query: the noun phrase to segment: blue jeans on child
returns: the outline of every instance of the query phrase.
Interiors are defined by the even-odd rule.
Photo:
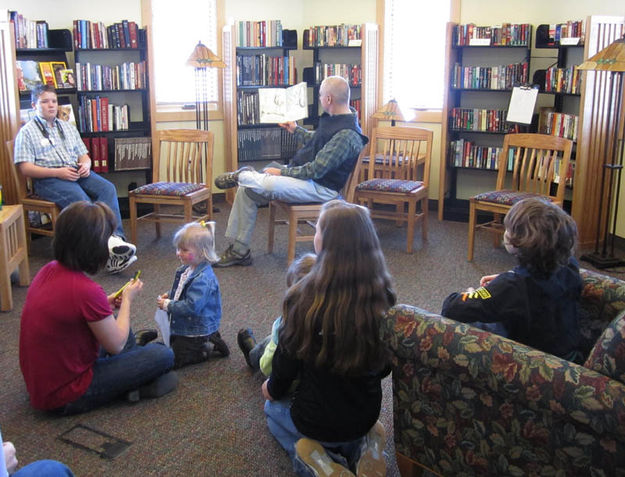
[[[124,349],[118,355],[102,355],[94,364],[92,381],[86,392],[77,400],[64,406],[58,410],[61,414],[66,415],[81,413],[89,411],[115,399],[124,394],[152,381],[172,369],[174,364],[174,355],[171,349],[160,343],[150,343],[143,346],[136,345],[134,335],[131,331]]]
[[[11,475],[11,477],[73,477],[74,475],[66,465],[54,460],[38,460],[21,468]]]
[[[83,200],[91,202],[99,201],[103,202],[111,208],[117,219],[117,224],[116,235],[125,237],[123,229],[116,188],[112,183],[92,171],[89,176],[80,178],[76,181],[70,181],[53,178],[34,179],[33,183],[35,192],[41,198],[55,203],[62,209],[75,202]]]
[[[291,400],[287,398],[279,401],[266,401],[264,409],[267,418],[267,422],[270,432],[287,452],[292,461],[294,470],[297,475],[303,477],[315,477],[315,474],[299,459],[295,453],[295,445],[299,439],[307,437],[298,431],[293,422],[290,414]],[[358,458],[360,457],[360,450],[364,436],[353,441],[343,442],[319,442],[326,450],[330,458],[344,467],[354,469]]]

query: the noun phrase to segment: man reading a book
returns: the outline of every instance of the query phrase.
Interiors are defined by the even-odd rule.
[[[41,198],[55,203],[62,209],[74,202],[83,200],[104,202],[111,208],[117,219],[117,228],[115,233],[109,240],[109,259],[106,268],[110,273],[120,272],[137,260],[135,246],[125,241],[116,188],[112,183],[91,171],[91,161],[87,149],[74,125],[58,119],[58,103],[55,88],[49,85],[40,85],[32,91],[32,105],[37,114],[20,129],[15,141],[14,160],[19,170],[23,175],[32,179],[35,193]]]
[[[249,246],[259,206],[275,199],[291,203],[325,202],[336,198],[346,182],[355,165],[362,148],[367,144],[368,138],[362,134],[355,111],[349,106],[350,90],[347,80],[338,76],[332,76],[325,79],[320,87],[319,100],[325,112],[320,118],[318,128],[313,132],[297,126],[294,122],[283,123],[279,125],[293,134],[301,145],[287,167],[267,167],[261,173],[246,165],[236,171],[223,174],[215,178],[215,185],[222,190],[239,185],[230,214],[225,235],[233,241],[213,267],[227,267],[235,265],[250,265],[252,260]]]

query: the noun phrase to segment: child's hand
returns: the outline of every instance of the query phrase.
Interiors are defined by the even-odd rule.
[[[491,275],[483,276],[480,280],[480,286],[483,287],[487,286],[488,284],[498,276],[498,274],[495,274]]]
[[[164,293],[164,294],[158,296],[157,299],[157,306],[161,309],[166,311],[164,307],[165,305],[165,301],[168,297],[168,293]]]
[[[265,399],[271,401],[273,401],[273,397],[270,394],[268,390],[268,383],[269,379],[268,379],[264,381],[261,388],[262,390],[262,394]]]

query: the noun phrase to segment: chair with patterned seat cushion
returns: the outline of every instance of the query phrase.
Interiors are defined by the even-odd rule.
[[[473,261],[475,232],[476,228],[486,229],[494,233],[494,245],[499,246],[503,232],[502,218],[514,204],[526,198],[540,196],[562,207],[567,180],[559,180],[560,176],[568,174],[572,145],[571,140],[543,134],[523,133],[505,135],[503,147],[498,159],[498,170],[496,190],[478,194],[470,199],[468,250],[468,261]],[[478,210],[494,214],[493,220],[482,224],[476,224]],[[555,194],[551,193],[555,187]]]
[[[428,190],[433,134],[430,130],[411,127],[378,127],[373,129],[369,149],[371,156],[375,157],[375,161],[368,161],[361,156],[363,175],[365,177],[365,163],[367,179],[357,185],[355,191],[355,202],[361,202],[369,208],[372,218],[393,220],[400,224],[407,223],[407,236],[406,253],[413,253],[414,230],[418,221],[422,222],[422,239],[427,240]]]
[[[197,130],[176,129],[157,131],[158,147],[154,154],[153,173],[153,182],[137,188],[129,193],[131,232],[131,241],[136,244],[137,224],[139,220],[155,222],[157,238],[161,235],[160,223],[164,222],[187,223],[196,220],[209,220],[212,215],[212,200],[211,185],[212,181],[213,133],[209,131]],[[140,217],[137,216],[137,204],[152,204],[155,210]],[[203,202],[206,206],[206,211],[200,215],[193,215],[193,206]],[[160,206],[183,206],[183,213],[178,213],[170,207],[162,210]]]

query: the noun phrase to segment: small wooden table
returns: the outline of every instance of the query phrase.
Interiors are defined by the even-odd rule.
[[[19,269],[19,286],[28,286],[30,283],[30,276],[24,218],[22,205],[4,205],[0,213],[0,311],[9,311],[13,308],[13,304],[11,284],[11,274],[15,269]]]

